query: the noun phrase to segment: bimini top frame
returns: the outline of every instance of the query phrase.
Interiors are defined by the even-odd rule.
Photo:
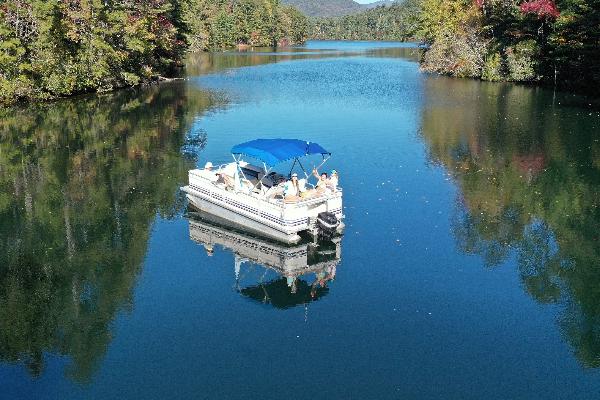
[[[296,139],[259,139],[237,145],[232,148],[232,155],[246,155],[258,159],[270,167],[272,167],[284,161],[295,159],[309,155],[319,154],[324,157],[328,157],[332,154],[318,144]]]
[[[258,139],[247,142],[234,146],[231,151],[234,159],[237,163],[239,172],[243,174],[239,166],[242,155],[250,156],[263,162],[263,166],[265,170],[265,176],[271,171],[274,166],[284,161],[293,160],[292,171],[297,161],[307,179],[309,175],[300,161],[300,157],[319,154],[323,157],[323,160],[317,169],[321,167],[330,157],[332,154],[317,143],[294,139]]]

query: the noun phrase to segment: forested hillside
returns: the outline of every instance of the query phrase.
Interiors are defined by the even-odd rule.
[[[135,85],[156,79],[161,76],[175,76],[181,67],[183,56],[188,49],[197,50],[230,47],[240,44],[258,46],[299,43],[305,40],[307,32],[307,18],[291,7],[281,5],[278,0],[150,0],[136,1],[70,0],[0,0],[0,104],[9,104],[20,100],[45,99],[95,91],[108,91],[116,88]]]
[[[188,28],[189,32],[187,36],[192,50],[200,50],[226,48],[236,45],[267,46],[287,45],[303,43],[306,39],[308,34],[308,19],[294,7],[281,4],[279,0],[184,0],[191,4],[186,20],[189,24]]]
[[[423,37],[431,46],[424,56],[422,66],[424,70],[462,77],[475,77],[491,81],[540,81],[566,88],[587,90],[597,95],[600,87],[600,0],[535,0],[529,1],[507,0],[423,0]]]
[[[406,0],[390,6],[381,6],[359,13],[336,18],[321,18],[313,20],[311,30],[313,38],[318,39],[357,40],[407,40],[415,38],[420,28],[420,20],[421,0]]]
[[[405,0],[380,0],[372,3],[364,4],[363,3],[363,7],[368,8],[366,9],[373,8],[383,6],[390,6],[401,2]]]
[[[352,0],[283,0],[284,3],[295,7],[309,17],[329,17],[340,16],[359,12],[365,9],[362,5]]]
[[[293,6],[309,17],[314,17],[318,18],[327,17],[336,17],[359,13],[366,10],[382,6],[389,6],[393,4],[402,2],[404,0],[384,0],[376,1],[372,3],[362,4],[352,0],[282,0],[282,3]]]

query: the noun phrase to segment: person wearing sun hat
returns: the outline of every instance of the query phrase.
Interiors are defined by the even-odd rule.
[[[291,176],[290,180],[287,181],[284,186],[284,197],[286,201],[294,202],[300,199],[300,189],[298,181],[298,176],[295,172]]]
[[[218,178],[218,176],[213,170],[213,166],[212,162],[208,161],[209,162],[206,162],[203,170],[201,170],[200,174],[211,182],[216,182]]]

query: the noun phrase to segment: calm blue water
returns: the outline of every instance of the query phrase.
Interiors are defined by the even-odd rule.
[[[291,399],[351,398],[592,399],[600,392],[600,172],[599,113],[584,99],[520,86],[488,84],[420,74],[414,49],[398,43],[309,42],[309,52],[269,53],[238,56],[213,54],[190,60],[194,72],[185,83],[7,111],[0,140],[0,235],[3,254],[0,279],[0,397],[10,399],[240,398]],[[236,283],[234,253],[216,244],[214,253],[190,239],[190,227],[178,186],[185,183],[187,170],[197,164],[227,162],[232,145],[256,138],[301,138],[319,143],[334,154],[327,167],[341,172],[347,229],[341,243],[341,259],[325,296],[284,309],[240,295]],[[261,278],[264,268],[248,262],[242,266],[242,285]],[[246,58],[233,66],[228,58]],[[265,281],[279,279],[270,270]],[[310,286],[315,274],[303,278]]]

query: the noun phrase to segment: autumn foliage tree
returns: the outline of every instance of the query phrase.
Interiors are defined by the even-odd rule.
[[[529,1],[509,0],[423,0],[423,36],[430,46],[424,55],[422,66],[424,70],[459,76],[475,77],[493,81],[507,80],[514,81],[539,81],[565,88],[593,91],[600,87],[600,0],[533,0]]]
[[[533,14],[537,15],[541,19],[555,19],[559,17],[560,13],[554,1],[550,0],[535,0],[531,1],[527,1],[520,4],[519,8],[522,13],[527,14]],[[484,0],[478,0],[482,2]]]

